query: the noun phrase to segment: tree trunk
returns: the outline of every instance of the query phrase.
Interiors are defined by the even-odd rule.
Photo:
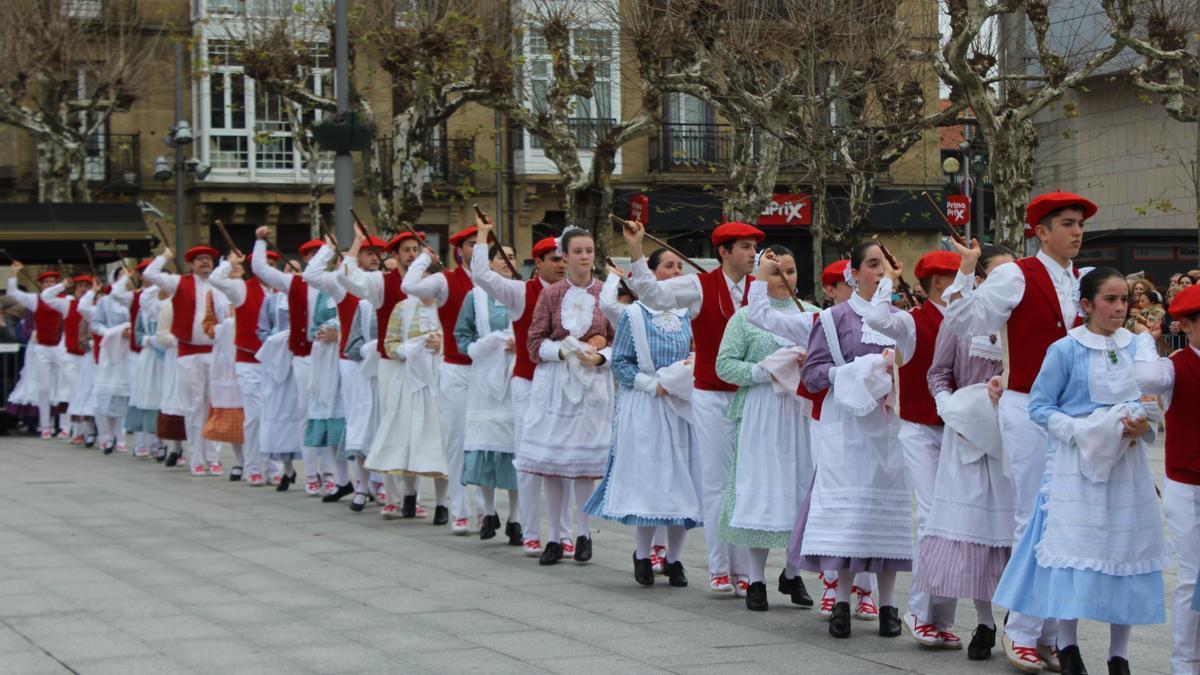
[[[825,265],[823,254],[824,243],[827,226],[827,185],[823,177],[824,173],[818,172],[812,186],[812,194],[810,199],[811,217],[812,254],[814,281],[814,299],[819,305],[823,298],[823,288],[821,276]]]
[[[1034,157],[1037,146],[1037,133],[1031,121],[1009,127],[1002,127],[989,135],[990,165],[989,172],[995,196],[996,215],[994,241],[1011,249],[1019,255],[1023,255],[1025,220],[1025,209],[1031,198],[1034,172]]]
[[[414,225],[423,211],[423,192],[426,181],[426,171],[428,164],[425,158],[427,135],[423,124],[419,124],[419,115],[415,110],[407,109],[395,115],[393,119],[393,147],[392,168],[393,213],[397,221]]]
[[[779,168],[782,147],[782,143],[775,135],[763,132],[755,133],[751,127],[735,130],[731,168],[724,196],[724,210],[726,217],[740,222],[755,223],[774,194]],[[755,153],[756,140],[758,149]]]
[[[85,152],[82,147],[68,148],[61,141],[49,139],[37,139],[36,144],[37,154],[38,202],[45,203],[90,202],[90,192],[87,188],[87,182],[85,170]],[[76,178],[72,178],[73,171],[77,174]]]
[[[844,250],[853,248],[862,240],[870,224],[869,213],[873,200],[876,181],[876,174],[871,171],[852,170],[849,174],[849,201],[847,211],[847,223],[842,233],[840,248]]]

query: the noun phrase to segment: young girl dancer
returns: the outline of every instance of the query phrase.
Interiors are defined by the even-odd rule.
[[[1046,467],[1029,524],[1016,547],[996,591],[994,601],[1020,613],[1058,621],[1058,655],[1063,675],[1086,673],[1077,642],[1077,621],[1083,618],[1110,623],[1109,673],[1129,673],[1128,642],[1132,625],[1165,622],[1162,569],[1168,561],[1160,511],[1146,454],[1147,442],[1153,439],[1135,376],[1136,340],[1123,326],[1127,317],[1129,287],[1122,274],[1113,268],[1097,268],[1080,279],[1079,303],[1088,320],[1051,345],[1030,393],[1030,418],[1048,431],[1051,440]]]

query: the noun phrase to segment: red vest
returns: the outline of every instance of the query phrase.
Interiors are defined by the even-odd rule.
[[[63,319],[61,314],[43,301],[39,295],[34,317],[35,328],[37,335],[37,344],[49,347],[56,346],[62,337]]]
[[[1200,409],[1200,357],[1187,345],[1171,357],[1175,372],[1175,381],[1170,405],[1165,416],[1166,429],[1165,452],[1166,476],[1172,480],[1191,485],[1200,485],[1200,417],[1196,414]]]
[[[523,313],[512,325],[514,334],[515,352],[513,376],[528,380],[532,380],[536,365],[530,357],[528,349],[528,334],[537,300],[544,289],[544,285],[540,278],[536,276],[525,283],[525,301]]]
[[[244,302],[238,307],[234,309],[235,323],[235,342],[236,348],[235,361],[243,363],[259,363],[254,355],[262,345],[262,341],[258,338],[257,331],[259,315],[266,296],[260,281],[256,278],[251,278],[245,281],[246,294]]]
[[[66,342],[66,348],[69,353],[75,355],[83,355],[87,353],[87,349],[80,343],[80,330],[83,320],[83,316],[77,311],[78,299],[74,298],[70,300],[69,310],[64,322],[63,328]]]
[[[466,355],[459,352],[456,341],[453,336],[460,309],[465,297],[473,288],[473,283],[468,275],[465,266],[460,266],[444,274],[449,289],[446,303],[437,309],[444,336],[443,343],[443,356],[445,362],[460,365],[471,365],[471,359]]]
[[[140,291],[134,291],[130,309],[129,346],[130,350],[134,353],[139,353],[142,349],[136,337],[136,325],[138,316],[140,309]]]
[[[310,355],[312,344],[308,337],[308,287],[300,275],[296,274],[292,276],[288,292],[290,334],[288,342],[290,351],[293,355],[302,357]]]
[[[172,299],[173,315],[172,319],[171,332],[177,341],[177,356],[181,357],[203,353],[211,353],[212,345],[200,345],[192,344],[194,322],[197,302],[195,286],[195,277],[191,274],[186,274],[181,277]]]
[[[377,350],[382,358],[390,359],[384,344],[384,337],[391,314],[395,306],[408,297],[401,289],[403,275],[397,268],[383,273],[384,296],[382,305],[376,309],[377,319]]]
[[[1048,346],[1067,335],[1069,326],[1074,326],[1078,320],[1064,320],[1059,300],[1052,281],[1043,263],[1035,257],[1026,257],[1015,262],[1023,272],[1025,280],[1025,290],[1020,302],[1013,310],[1007,323],[1008,348],[1010,355],[1010,371],[1008,381],[1008,389],[1028,394],[1041,368]]]
[[[900,418],[913,423],[929,425],[942,425],[943,421],[938,417],[934,400],[928,385],[927,375],[932,363],[933,354],[939,328],[943,319],[942,310],[931,301],[927,302],[911,311],[916,327],[916,345],[914,355],[899,369]]]
[[[715,391],[736,391],[738,387],[722,380],[716,375],[715,362],[725,327],[728,321],[739,308],[733,302],[722,269],[718,268],[698,276],[702,293],[701,309],[692,322],[695,346],[694,385],[696,389]],[[748,275],[743,282],[744,291],[741,306],[745,306],[748,300],[748,288],[754,278]]]
[[[337,313],[340,325],[339,348],[339,355],[345,358],[345,350],[351,326],[353,322],[359,299],[351,294],[347,293],[343,299],[337,306]]]
[[[802,380],[800,381],[797,390],[797,395],[812,402],[812,418],[819,421],[820,419],[823,402],[829,390],[828,387],[815,394],[807,390]],[[819,323],[820,321],[820,313],[813,314],[814,320],[814,325],[813,330],[821,330]]]

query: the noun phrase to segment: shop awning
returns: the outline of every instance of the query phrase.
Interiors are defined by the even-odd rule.
[[[69,264],[87,264],[85,244],[91,249],[97,265],[113,261],[120,257],[146,257],[156,241],[148,232],[139,207],[133,203],[66,203],[44,204],[13,203],[0,205],[0,245],[10,256],[28,264],[51,264],[60,261]]]

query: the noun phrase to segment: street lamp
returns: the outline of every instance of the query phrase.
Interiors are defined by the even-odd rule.
[[[177,254],[182,252],[184,245],[183,229],[184,225],[184,176],[188,173],[194,174],[197,180],[204,180],[211,171],[211,167],[194,158],[184,160],[184,147],[193,143],[193,137],[189,122],[183,118],[183,56],[181,44],[175,43],[174,48],[175,96],[175,116],[176,122],[163,137],[163,142],[174,150],[173,168],[165,156],[156,157],[154,179],[165,182],[175,177],[175,223],[176,227],[175,250]]]

